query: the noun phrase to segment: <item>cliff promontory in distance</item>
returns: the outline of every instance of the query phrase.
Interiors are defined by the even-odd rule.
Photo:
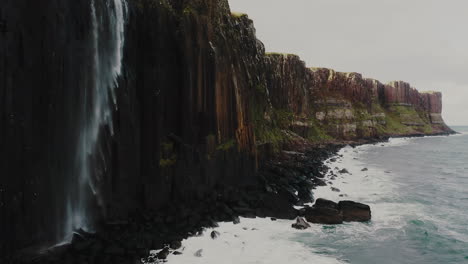
[[[441,116],[442,110],[442,94],[438,92],[420,92],[407,83],[400,81],[383,84],[377,80],[364,78],[358,73],[344,73],[324,68],[307,68],[298,56],[288,54],[266,53],[269,69],[267,76],[267,88],[270,92],[273,109],[284,111],[290,114],[291,119],[288,127],[303,137],[311,140],[340,139],[352,139],[385,136],[426,135],[444,133],[450,130],[445,124]]]
[[[437,92],[419,92],[403,81],[383,84],[378,81],[364,78],[359,73],[342,73],[323,68],[309,68],[295,55],[266,53],[263,45],[256,37],[253,22],[244,14],[231,13],[227,0],[125,0],[44,1],[2,0],[0,15],[3,29],[0,38],[0,256],[8,257],[19,250],[39,246],[49,246],[71,236],[74,217],[70,199],[81,194],[82,221],[92,230],[124,223],[135,214],[148,211],[163,212],[171,205],[189,203],[203,207],[208,199],[237,199],[236,191],[259,187],[264,180],[257,172],[270,160],[299,141],[309,145],[379,139],[394,136],[432,135],[453,133],[442,119],[442,95]],[[93,102],[96,88],[110,109],[104,113],[105,121],[97,124],[88,119],[98,108]],[[102,74],[108,74],[109,64],[120,66],[110,81],[102,82]],[[85,152],[82,147],[91,126],[96,128]],[[138,245],[146,249],[160,244],[142,239]],[[177,215],[181,225],[190,220],[187,215]],[[309,170],[318,170],[319,164],[311,163]],[[86,179],[80,179],[78,171],[86,171]],[[120,17],[125,19],[125,23],[113,21]],[[163,220],[175,222],[165,214]],[[111,83],[114,87],[104,87],[103,83]]]

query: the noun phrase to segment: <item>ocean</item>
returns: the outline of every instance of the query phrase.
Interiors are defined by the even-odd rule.
[[[369,223],[347,223],[335,226],[315,225],[303,232],[291,228],[292,221],[263,219],[241,219],[241,224],[221,223],[219,228],[214,228],[221,234],[217,240],[210,239],[211,230],[207,230],[204,236],[190,238],[183,242],[182,256],[168,256],[169,263],[242,263],[287,264],[312,263],[316,264],[343,263],[368,264],[436,263],[440,264],[468,263],[468,127],[455,127],[461,134],[453,136],[391,139],[388,143],[343,148],[335,161],[328,160],[327,164],[336,172],[344,168],[350,173],[341,174],[334,180],[326,180],[332,184],[313,190],[315,198],[324,198],[336,201],[347,199],[371,205],[372,219]],[[333,191],[331,187],[339,189],[339,192]],[[199,256],[193,256],[198,250]]]

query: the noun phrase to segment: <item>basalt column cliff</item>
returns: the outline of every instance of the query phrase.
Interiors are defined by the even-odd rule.
[[[260,182],[256,173],[261,164],[280,151],[287,142],[300,138],[312,142],[328,142],[407,135],[426,135],[452,132],[442,121],[442,94],[435,92],[421,93],[403,82],[384,84],[355,73],[341,73],[328,69],[307,68],[297,56],[284,54],[266,54],[262,43],[256,39],[253,23],[245,14],[232,14],[226,0],[91,0],[77,1],[47,0],[41,1],[1,0],[0,12],[0,255],[7,256],[26,248],[37,246],[48,246],[67,240],[75,227],[97,232],[99,223],[125,220],[131,213],[162,208],[174,202],[197,201],[202,204],[205,196],[221,190],[255,186]]]

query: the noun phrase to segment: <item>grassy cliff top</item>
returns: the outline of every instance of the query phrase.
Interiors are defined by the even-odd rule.
[[[419,93],[424,94],[436,94],[441,92],[438,91],[422,91]]]
[[[298,55],[290,53],[286,53],[274,52],[266,52],[265,55],[268,56],[278,56],[291,57],[289,56],[299,57]]]
[[[245,13],[235,12],[231,12],[231,16],[238,18],[243,17],[247,17],[249,16]]]

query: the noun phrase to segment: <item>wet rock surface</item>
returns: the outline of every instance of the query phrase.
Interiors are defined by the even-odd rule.
[[[354,222],[363,222],[370,221],[371,219],[371,210],[369,206],[364,204],[351,201],[340,201],[338,204],[339,208],[342,213],[344,222],[345,221]]]
[[[343,222],[343,217],[340,211],[336,209],[324,207],[311,207],[313,208],[308,208],[305,213],[305,217],[307,221],[312,223],[319,224],[331,224],[329,225],[338,224],[342,224]]]
[[[371,220],[371,211],[369,206],[364,204],[351,201],[341,201],[337,203],[332,201],[319,198],[316,202],[313,207],[306,208],[304,215],[308,222],[320,224],[341,224],[344,222],[366,222]]]
[[[299,217],[296,219],[296,223],[292,224],[292,228],[299,229],[299,230],[303,230],[308,228],[311,226],[303,219],[305,218]]]
[[[299,196],[300,190],[305,190],[303,186],[307,186],[307,193],[316,186],[314,179],[321,177],[329,170],[322,162],[335,154],[342,145],[331,145],[318,148],[310,146],[310,150],[305,151],[304,155],[282,154],[266,163],[259,172],[261,180],[257,187],[241,189],[226,188],[184,203],[177,203],[157,211],[147,211],[131,215],[127,220],[114,222],[102,223],[97,233],[93,234],[80,230],[76,231],[71,244],[60,248],[54,248],[35,258],[36,263],[129,263],[141,258],[146,258],[148,263],[156,259],[164,260],[170,254],[177,254],[182,246],[181,241],[186,238],[204,233],[204,228],[217,227],[217,222],[226,221],[240,223],[239,216],[264,217],[269,217],[273,220],[280,219],[295,219],[301,213],[292,206],[314,201],[311,195]],[[298,218],[296,227],[302,229],[309,225],[303,218]],[[325,207],[332,203],[319,198],[315,204]],[[220,235],[217,231],[213,231],[207,234],[215,239]],[[162,249],[158,254],[150,256],[149,250]],[[30,263],[28,260],[21,263]]]

